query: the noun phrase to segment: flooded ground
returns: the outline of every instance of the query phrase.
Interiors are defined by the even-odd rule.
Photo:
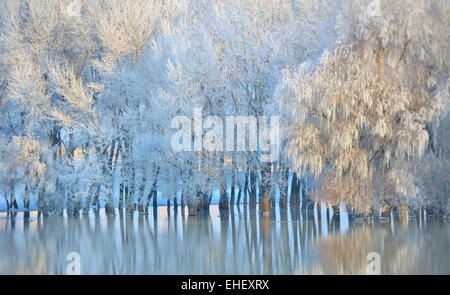
[[[74,252],[79,253],[81,274],[366,274],[370,263],[367,259],[369,252],[379,253],[379,265],[381,274],[450,274],[450,222],[445,220],[408,220],[402,216],[395,216],[394,221],[348,221],[346,214],[334,215],[317,212],[309,214],[293,209],[276,213],[266,217],[238,208],[228,214],[220,214],[217,206],[212,206],[209,215],[189,216],[182,209],[168,211],[166,207],[158,207],[157,214],[130,217],[118,215],[114,218],[109,218],[102,212],[78,217],[38,218],[36,212],[32,212],[29,220],[23,219],[23,212],[12,217],[0,212],[0,274],[67,274],[68,254]]]

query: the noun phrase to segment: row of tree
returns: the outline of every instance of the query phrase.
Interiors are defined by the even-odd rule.
[[[260,1],[153,0],[45,1],[2,1],[0,12],[0,186],[8,209],[19,209],[16,194],[23,196],[23,208],[29,209],[34,199],[43,214],[79,214],[104,205],[107,214],[114,214],[116,206],[127,213],[146,213],[150,204],[157,206],[158,199],[188,206],[190,214],[207,209],[217,191],[220,209],[227,210],[240,202],[254,211],[268,212],[279,202],[281,209],[314,201],[335,205],[343,202],[359,212],[388,211],[403,204],[413,209],[424,207],[449,210],[449,184],[448,49],[449,5],[445,0],[381,1],[380,16],[369,12],[370,1],[282,0]],[[202,117],[215,116],[225,121],[225,116],[281,116],[280,156],[273,162],[265,162],[261,142],[256,151],[223,152],[219,151],[173,152],[171,141],[174,131],[172,119],[180,115],[192,117],[196,108],[202,108]],[[194,130],[194,134],[206,140],[206,130]]]

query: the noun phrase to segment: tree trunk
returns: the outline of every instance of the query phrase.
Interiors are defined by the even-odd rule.
[[[256,194],[257,180],[257,176],[256,172],[250,172],[250,209],[252,210],[256,210]]]
[[[181,208],[184,208],[185,206],[184,190],[182,187],[181,192],[180,202],[181,204]]]
[[[296,202],[296,206],[300,206],[301,202],[301,181],[302,177],[300,176],[298,179],[297,183],[297,187]]]
[[[134,196],[135,198],[135,182],[136,172],[135,168],[132,168],[131,177],[127,186],[126,187],[126,192],[125,196],[126,204],[126,214],[128,215],[132,215],[134,211],[135,207]]]
[[[271,193],[269,194],[270,208],[273,209],[276,207],[276,194],[274,190],[270,190]]]
[[[108,195],[107,198],[105,205],[105,213],[110,216],[115,216],[115,212],[114,208],[113,199],[112,195]],[[100,190],[100,183],[98,189],[98,190],[96,198],[97,198],[98,207],[98,211],[100,208],[100,204],[98,198],[98,197]]]
[[[224,157],[223,152],[220,157],[220,165],[221,169],[220,186],[220,190],[219,209],[221,211],[227,211],[229,210],[229,206],[226,189],[226,176],[224,172],[225,166],[224,161]]]
[[[188,204],[188,214],[189,216],[193,216],[197,215],[198,205],[198,201],[190,200],[189,199],[187,206]]]
[[[197,194],[197,211],[209,212],[210,201],[211,201],[209,194],[199,191]]]
[[[114,175],[113,171],[115,168],[115,163],[113,162],[117,162],[118,156],[121,149],[120,148],[120,141],[116,149],[116,143],[117,139],[113,139],[111,143],[111,145],[108,153],[108,148],[106,148],[104,153],[109,157],[106,165],[105,166],[104,172],[105,176],[110,174],[111,179],[111,183],[113,183]],[[106,214],[111,216],[115,216],[114,203],[114,199],[112,194],[111,194],[107,196],[107,198],[105,206],[105,212]],[[123,155],[123,161],[126,157],[126,153],[125,152]],[[100,204],[98,201],[98,208],[100,208]],[[119,205],[120,207],[120,202]]]
[[[141,215],[146,214],[146,212],[143,204],[142,203],[138,203],[138,213]]]
[[[230,207],[232,208],[234,207],[235,197],[235,188],[236,176],[236,172],[233,166],[232,171],[231,189],[230,202]]]
[[[310,201],[307,195],[306,180],[303,176],[301,179],[301,203],[302,209],[306,209],[308,210],[309,205]]]
[[[270,211],[270,203],[269,197],[271,185],[271,181],[270,177],[271,171],[271,163],[264,163],[263,166],[262,173],[261,190],[260,194],[259,211],[265,215]]]
[[[24,212],[24,216],[25,218],[29,218],[30,214],[29,212],[30,200],[30,193],[29,186],[27,185],[25,185],[24,196],[24,208],[26,211]]]
[[[288,190],[289,180],[289,172],[287,168],[286,171],[282,173],[282,179],[281,181],[282,185],[280,188],[280,209],[287,209]]]
[[[153,195],[153,208],[156,209],[158,205],[157,200],[158,195],[157,193],[157,189],[155,188]]]
[[[145,199],[144,195],[145,191],[145,186],[147,181],[146,176],[146,171],[145,166],[142,171],[142,181],[139,189],[138,204],[138,213],[141,214],[145,214],[144,205]]]
[[[243,190],[244,200],[243,199],[244,206],[244,210],[248,209],[247,208],[248,198],[249,193],[248,195],[249,185],[248,186],[249,179],[249,175],[248,171],[246,171],[245,177],[244,188],[244,192]]]
[[[14,185],[11,185],[10,188],[10,201],[11,207],[15,208],[13,209],[17,209],[19,208],[15,197],[15,189]]]
[[[119,202],[118,207],[119,211],[123,211],[124,199],[125,183],[122,181],[121,180],[119,191]]]
[[[158,166],[155,176],[155,178],[151,187],[147,200],[147,212],[149,207],[151,198],[153,198],[153,206],[154,212],[157,208],[157,181],[160,169]]]
[[[159,175],[160,167],[158,167],[155,179],[153,186],[154,193],[153,194],[153,209],[156,210],[158,205],[157,200],[158,196],[157,185],[157,179]]]
[[[88,193],[88,195],[83,205],[82,211],[82,215],[88,215],[89,213],[92,199],[93,189],[94,189],[92,184],[89,188]]]
[[[37,189],[36,192],[37,205],[38,213],[38,217],[40,217],[42,208],[41,191],[40,189]],[[5,197],[6,199],[6,194]]]
[[[109,200],[108,200],[105,205],[105,213],[110,216],[115,216],[115,212],[114,207],[111,201]]]
[[[70,194],[67,199],[67,214],[70,215],[74,216],[79,215],[79,204],[77,201],[77,197],[74,195]]]
[[[147,197],[147,202],[145,208],[145,212],[148,213],[148,209],[150,205],[150,200],[151,202],[154,193],[153,188],[149,193]]]
[[[385,218],[389,219],[391,216],[392,207],[391,206],[387,206],[389,207],[385,209],[387,210],[383,210],[380,215],[381,215],[381,218]]]
[[[298,183],[297,174],[295,171],[292,176],[291,185],[290,205],[291,206],[296,206],[297,204],[296,205],[298,190]]]
[[[220,180],[220,192],[219,209],[222,211],[228,211],[229,209],[227,197],[225,182],[225,177],[223,174]]]
[[[93,206],[95,206],[96,210],[94,210],[98,213],[100,209],[100,205],[99,200],[101,185],[99,184],[96,185],[97,187],[94,195]]]
[[[407,209],[405,205],[403,203],[400,208],[401,218],[402,222],[405,223],[407,222]]]
[[[239,206],[241,202],[241,199],[243,190],[240,184],[238,187],[238,194],[237,201],[236,205]]]

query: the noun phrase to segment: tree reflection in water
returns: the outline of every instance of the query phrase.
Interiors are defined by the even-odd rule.
[[[91,213],[89,217],[41,218],[32,213],[30,220],[23,219],[19,213],[15,218],[0,212],[0,274],[66,274],[67,254],[74,251],[81,254],[81,274],[365,274],[367,265],[366,254],[374,251],[380,253],[382,274],[450,274],[450,254],[446,248],[450,241],[450,229],[448,221],[428,221],[414,220],[410,221],[397,217],[393,224],[389,221],[347,221],[345,216],[333,215],[331,211],[320,209],[308,214],[296,207],[272,212],[269,216],[264,216],[239,208],[227,213],[221,212],[213,205],[209,214],[190,216],[182,209],[173,211],[162,207],[146,216],[126,216],[119,213],[116,218],[109,218],[101,212],[97,214]]]

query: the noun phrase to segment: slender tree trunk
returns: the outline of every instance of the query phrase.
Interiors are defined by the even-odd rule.
[[[182,187],[181,190],[181,194],[180,198],[181,208],[183,208],[184,210],[185,204],[184,190]]]
[[[41,193],[41,189],[38,188],[36,191],[37,205],[38,212],[38,216],[39,218],[42,213],[42,206]]]
[[[252,210],[256,210],[256,200],[257,196],[256,194],[257,180],[257,176],[256,172],[250,172],[250,185],[249,185],[251,189],[250,190],[250,209]]]
[[[29,218],[30,213],[29,215],[30,199],[30,195],[29,184],[25,185],[24,194],[24,209],[26,210],[24,214],[25,219],[26,218]]]
[[[158,205],[157,201],[158,195],[156,187],[153,194],[153,207],[154,211],[156,209]]]
[[[174,211],[175,210],[179,209],[178,208],[178,204],[177,200],[176,195],[175,195],[172,200],[173,200]]]
[[[154,193],[153,189],[151,189],[147,197],[147,202],[145,206],[145,212],[148,213],[148,209],[150,205],[150,203],[152,199]]]
[[[197,201],[198,199],[197,206],[197,211],[202,211],[203,209],[203,205],[204,207],[203,202],[204,202],[202,193],[201,192],[197,192]]]
[[[296,202],[296,206],[300,206],[301,200],[301,175],[298,179],[297,183],[297,187]]]
[[[298,184],[297,173],[294,172],[292,176],[291,185],[290,205],[291,206],[296,206],[297,204],[296,205],[298,190]]]
[[[131,177],[127,186],[126,187],[126,192],[125,196],[126,204],[126,214],[128,215],[132,215],[134,211],[135,207],[134,196],[135,198],[135,182],[136,174],[136,170],[133,166],[131,173]]]
[[[83,215],[88,215],[89,213],[92,199],[92,195],[94,192],[94,184],[92,184],[89,188],[88,195],[83,207]]]
[[[220,192],[219,209],[222,211],[228,211],[229,209],[229,207],[227,197],[225,181],[226,181],[224,172],[222,170],[222,176],[220,179]],[[223,165],[223,161],[221,161],[222,163]]]
[[[150,205],[150,201],[151,201],[155,192],[156,191],[152,188],[149,193],[147,198],[146,211],[147,213],[148,211],[148,209]]]
[[[264,214],[268,213],[270,210],[270,203],[269,196],[271,184],[270,178],[271,168],[271,164],[269,163],[264,163],[263,166],[260,197],[259,211]]]
[[[231,189],[230,202],[230,207],[232,208],[234,207],[235,197],[235,188],[236,176],[236,172],[233,166],[232,171]]]
[[[288,190],[289,182],[289,172],[287,168],[283,173],[282,171],[282,182],[281,180],[282,185],[280,187],[280,209],[287,209]]]
[[[144,198],[143,197],[140,201],[139,199],[138,206],[138,213],[140,214],[144,214],[146,213],[145,210],[144,206],[143,201]]]
[[[280,191],[281,193],[281,186],[279,185],[282,178],[281,169],[280,170],[276,170],[276,164],[274,167],[271,163],[271,169],[269,178],[271,182],[270,183],[270,192],[269,197],[270,205],[270,209],[275,209],[276,205],[276,186],[278,185]],[[273,177],[277,177],[277,181],[275,182]]]
[[[73,175],[75,181],[73,185],[69,188],[67,200],[67,214],[75,216],[79,215],[79,211],[81,208],[80,199],[76,196],[78,196],[78,188],[79,176],[77,175]],[[73,128],[69,128],[69,142],[67,148],[67,155],[71,161],[69,162],[73,170],[73,162],[75,157],[75,153],[76,147],[74,143],[73,136]],[[61,149],[62,151],[62,146]]]
[[[107,197],[105,205],[105,213],[109,216],[113,216],[117,215],[115,213],[113,201],[113,197],[112,194]],[[99,205],[98,209],[100,207]],[[120,209],[119,212],[121,212]]]
[[[149,193],[147,200],[147,212],[149,207],[151,198],[153,198],[153,206],[154,212],[157,208],[157,180],[159,175],[160,167],[158,167],[156,173],[155,172],[155,177]]]
[[[145,192],[145,186],[147,181],[146,176],[146,168],[144,167],[142,171],[142,181],[139,189],[138,204],[138,213],[141,214],[145,214],[144,204],[145,200],[144,194]]]
[[[158,205],[157,200],[158,196],[157,183],[157,179],[159,175],[160,169],[160,167],[158,167],[153,187],[154,192],[153,195],[153,209],[156,210]]]
[[[119,191],[119,202],[118,207],[119,211],[122,211],[123,209],[124,203],[124,199],[125,183],[122,181],[121,180]]]
[[[303,176],[301,179],[301,199],[302,209],[308,209],[310,201],[307,195],[306,179]]]
[[[248,209],[247,208],[248,201],[248,197],[249,193],[248,194],[249,188],[249,175],[248,171],[246,171],[244,185],[244,189],[243,193],[244,197],[243,204],[244,202],[244,210]]]
[[[270,208],[270,209],[274,209],[276,206],[276,191],[274,187],[274,189],[269,191],[272,193],[269,194]]]
[[[108,160],[104,168],[104,174],[106,175],[110,175],[111,179],[111,183],[113,183],[114,176],[115,162],[117,162],[118,156],[121,149],[120,148],[120,141],[117,145],[117,149],[115,144],[119,141],[117,139],[113,139],[115,140],[112,140],[110,148],[105,149],[104,153],[108,156]],[[110,216],[115,216],[115,215],[113,195],[112,193],[107,196],[105,206],[105,213]],[[124,161],[126,157],[126,153],[123,153],[123,157],[122,160]],[[100,207],[99,205],[98,208]]]
[[[239,206],[241,202],[241,199],[243,190],[240,184],[238,187],[238,194],[237,201],[236,205]]]
[[[94,210],[98,213],[100,209],[100,204],[99,200],[100,194],[101,185],[99,184],[100,183],[96,184],[96,190],[94,195],[93,206],[95,206],[96,210]]]
[[[10,201],[11,207],[15,208],[13,209],[17,209],[19,208],[15,197],[15,189],[14,185],[11,185],[10,188]]]
[[[184,209],[185,205],[185,186],[185,182],[183,176],[183,172],[181,169],[180,174],[181,183],[180,196],[180,200],[181,208]],[[183,209],[182,211],[184,211]]]

